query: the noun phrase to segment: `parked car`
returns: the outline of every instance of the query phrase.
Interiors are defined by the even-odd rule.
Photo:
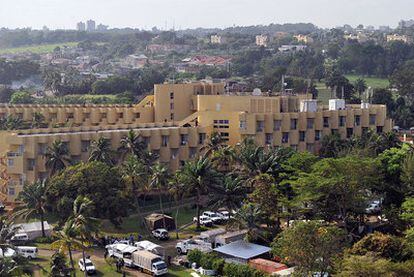
[[[214,224],[221,224],[223,222],[223,218],[221,217],[217,214],[213,212],[209,211],[204,211],[206,212],[203,212],[202,216],[208,217]]]
[[[85,269],[88,274],[92,274],[96,273],[96,269],[94,265],[90,259],[85,259],[85,263],[84,264],[84,260],[81,258],[78,263],[79,267],[81,271],[85,271]]]
[[[208,227],[213,225],[213,223],[211,219],[206,216],[201,215],[200,218],[200,225],[204,226],[208,226]],[[197,217],[194,217],[193,220],[193,222],[197,222]]]
[[[167,230],[165,229],[160,228],[160,229],[153,230],[152,233],[153,237],[159,240],[168,240],[169,238],[169,234]]]
[[[187,254],[189,250],[196,249],[198,249],[204,252],[208,252],[212,251],[211,244],[212,243],[205,242],[201,240],[192,239],[188,239],[177,243],[176,246],[177,253],[180,255],[183,254]]]
[[[18,254],[30,260],[30,259],[34,259],[37,258],[38,251],[37,247],[25,246],[17,246],[16,249]]]
[[[219,210],[217,213],[217,215],[221,217],[224,220],[229,220],[231,218],[230,213],[226,210]]]
[[[25,233],[18,233],[14,235],[10,238],[11,242],[16,243],[24,243],[30,240],[29,239],[29,238],[27,234]]]

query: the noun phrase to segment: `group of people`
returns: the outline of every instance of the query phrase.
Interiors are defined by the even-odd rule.
[[[142,237],[139,233],[136,238],[135,238],[133,234],[129,234],[131,235],[128,237],[120,238],[112,236],[106,236],[101,238],[101,242],[103,246],[114,244],[127,241],[129,245],[135,245],[133,244],[137,241],[141,241],[142,239]]]

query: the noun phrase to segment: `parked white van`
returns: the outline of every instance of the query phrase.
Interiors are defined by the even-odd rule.
[[[14,235],[13,235],[10,240],[13,242],[27,242],[29,239],[28,235],[25,233],[18,233]]]
[[[33,259],[37,258],[38,251],[37,247],[23,246],[17,246],[16,249],[18,254],[28,259]]]

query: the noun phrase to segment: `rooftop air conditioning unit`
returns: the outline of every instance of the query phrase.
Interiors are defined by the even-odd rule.
[[[344,110],[345,108],[345,100],[343,99],[330,99],[329,102],[329,110],[333,111],[334,110]]]

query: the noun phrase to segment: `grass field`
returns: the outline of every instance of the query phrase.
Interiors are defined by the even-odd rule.
[[[75,46],[79,43],[77,42],[65,42],[67,43],[48,44],[36,45],[20,47],[12,48],[0,48],[0,54],[12,54],[25,53],[29,52],[35,54],[40,54],[52,52],[57,46],[61,47],[66,46],[71,47]]]
[[[345,75],[346,78],[352,83],[353,83],[359,78],[363,79],[365,80],[368,87],[377,88],[385,88],[389,86],[389,80],[385,78],[370,77],[366,77],[355,75]]]

